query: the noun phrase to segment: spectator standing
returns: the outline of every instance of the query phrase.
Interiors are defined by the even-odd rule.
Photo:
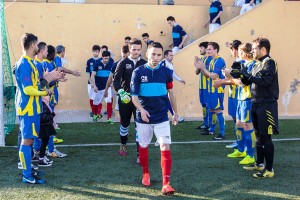
[[[171,26],[172,26],[172,35],[173,43],[168,47],[172,48],[173,54],[175,55],[178,51],[182,49],[184,44],[188,37],[187,33],[186,33],[180,25],[176,23],[175,18],[173,16],[169,16],[167,19],[168,24]]]

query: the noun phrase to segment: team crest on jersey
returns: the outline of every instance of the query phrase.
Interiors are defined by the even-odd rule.
[[[132,65],[130,64],[126,64],[126,69],[131,69],[132,67]]]
[[[94,63],[90,63],[90,66],[93,66]]]
[[[148,82],[148,77],[146,76],[141,76],[141,82]]]
[[[102,70],[102,66],[100,66],[99,65],[98,70]]]

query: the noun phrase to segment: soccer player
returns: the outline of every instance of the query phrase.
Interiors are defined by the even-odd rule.
[[[124,38],[124,43],[125,45],[129,45],[130,40],[131,42],[131,38],[132,37],[128,36]]]
[[[112,67],[113,63],[109,61],[111,55],[109,51],[105,51],[103,52],[102,53],[102,59],[101,61],[96,63],[93,69],[91,76],[91,86],[95,93],[94,96],[93,101],[94,109],[93,114],[94,112],[93,121],[97,122],[97,120],[102,118],[101,112],[102,108],[102,102],[104,95],[105,87],[109,76],[112,70]],[[108,88],[108,97],[105,98],[105,102],[107,103],[107,121],[109,124],[113,124],[113,122],[111,118],[112,116],[112,95],[111,88]]]
[[[41,91],[39,83],[39,76],[38,71],[33,62],[34,59],[38,52],[38,39],[35,35],[30,33],[27,33],[22,36],[21,41],[22,46],[24,55],[21,58],[16,64],[15,73],[17,85],[16,102],[17,110],[17,114],[19,118],[20,124],[20,129],[22,137],[22,140],[19,151],[19,157],[23,167],[22,180],[24,183],[37,184],[42,184],[46,182],[34,175],[31,166],[31,151],[33,142],[33,138],[37,137],[39,132],[40,124],[40,117],[41,109],[40,100],[41,96],[45,96],[50,94],[50,91]]]
[[[173,54],[175,55],[178,51],[182,49],[184,44],[188,37],[187,33],[185,32],[181,26],[177,24],[174,17],[173,16],[169,16],[167,19],[168,24],[171,26],[172,26],[172,35],[173,43],[168,47],[172,48]]]
[[[161,154],[161,159],[162,177],[163,181],[162,192],[165,195],[169,195],[174,194],[175,190],[170,186],[170,179],[172,163],[170,148],[171,140],[170,127],[168,117],[168,93],[174,111],[173,120],[173,124],[176,125],[178,121],[176,102],[175,95],[173,91],[172,77],[173,73],[169,68],[165,67],[163,62],[159,64],[163,55],[163,46],[159,43],[155,42],[149,46],[147,52],[148,63],[141,66],[134,70],[132,77],[130,86],[131,90],[132,100],[137,109],[136,121],[138,133],[140,160],[143,173],[142,184],[145,186],[150,186],[150,173],[148,167],[148,146],[152,139],[154,133],[160,146]]]
[[[108,46],[104,45],[101,46],[101,51],[100,52],[101,58],[99,59],[102,59],[102,53],[105,51],[109,51],[111,54],[111,52],[108,48]],[[114,59],[110,56],[109,62],[110,62],[114,63]]]
[[[217,88],[213,87],[215,80],[220,79],[224,79],[224,75],[222,73],[222,69],[225,68],[225,60],[218,55],[219,49],[219,45],[215,42],[209,42],[206,51],[208,56],[211,56],[212,58],[209,65],[209,69],[207,71],[205,64],[196,56],[194,64],[196,69],[200,69],[203,74],[207,77],[209,82],[208,87],[208,106],[210,109],[210,114],[212,118],[209,130],[209,134],[213,135],[215,132],[217,118],[219,123],[220,129],[220,134],[213,138],[216,140],[223,140],[225,137],[225,120],[223,114],[223,110],[224,90],[224,86]],[[212,114],[216,114],[216,116]]]
[[[210,16],[209,19],[206,24],[205,22],[204,28],[206,28],[209,24],[209,33],[211,33],[216,30],[221,26],[221,21],[220,16],[221,16],[223,12],[223,8],[221,2],[218,0],[212,0],[212,2],[210,6],[209,12]]]
[[[204,123],[198,127],[196,128],[201,130],[201,134],[205,135],[209,134],[209,127],[210,121],[209,123],[210,118],[209,117],[208,98],[208,80],[201,71],[200,69],[196,69],[196,75],[199,75],[200,80],[199,81],[199,95],[200,103],[202,107],[203,119]],[[205,65],[207,70],[209,69],[209,64],[212,58],[212,57],[207,55],[206,50],[208,43],[209,42],[201,42],[199,45],[201,58],[200,58]]]
[[[146,43],[146,44],[148,48],[148,45],[152,44],[154,41],[149,38],[149,34],[148,33],[144,33],[143,35],[142,33],[142,38],[145,43]]]
[[[253,57],[259,61],[259,65],[254,67],[251,74],[242,70],[242,81],[244,85],[252,84],[252,117],[256,138],[256,150],[257,154],[256,163],[248,166],[245,166],[244,169],[251,170],[261,170],[260,172],[253,174],[253,177],[258,178],[270,178],[274,176],[273,164],[274,156],[274,146],[272,140],[272,134],[278,134],[278,105],[277,101],[279,96],[278,71],[277,63],[269,56],[271,46],[270,41],[266,38],[261,36],[253,41],[252,48]],[[264,167],[264,161],[266,164]]]
[[[236,85],[237,91],[237,96],[238,102],[236,112],[236,125],[237,149],[233,153],[226,155],[230,158],[239,158],[246,157],[238,163],[243,164],[253,164],[255,161],[254,156],[255,138],[255,134],[253,130],[251,111],[252,104],[251,99],[251,85],[243,85],[241,81],[239,76],[235,76],[234,72],[237,69],[230,69],[226,68],[224,71],[225,77],[226,75],[227,80],[220,80],[221,83],[218,85],[222,85],[222,82],[228,82]],[[250,43],[242,44],[238,47],[238,53],[240,60],[233,65],[238,65],[240,69],[245,68],[243,69],[251,73],[253,67],[255,66],[256,62],[252,57],[252,46]],[[218,84],[217,80],[214,85]],[[246,153],[245,151],[245,147],[247,147]]]
[[[185,81],[181,78],[175,73],[174,68],[172,61],[174,56],[173,52],[170,50],[166,50],[164,53],[164,60],[161,62],[165,62],[165,66],[169,68],[173,73],[173,79],[174,79],[182,83],[183,84],[185,84]],[[170,100],[168,103],[168,108],[170,112],[172,115],[173,117],[174,113],[172,107],[170,103]],[[185,119],[184,118],[179,116],[178,119],[179,122],[184,122]]]
[[[93,103],[93,97],[94,91],[91,87],[90,81],[92,72],[94,67],[97,64],[95,63],[101,62],[99,57],[100,49],[101,49],[99,45],[94,45],[92,48],[93,53],[93,57],[88,60],[86,66],[86,72],[88,76],[88,93],[90,101],[90,105],[92,112],[91,116],[93,117],[94,109],[95,109]]]
[[[147,63],[144,59],[140,58],[141,51],[142,47],[142,40],[132,39],[129,44],[129,51],[130,53],[128,57],[119,62],[115,70],[113,84],[115,89],[119,95],[119,111],[121,123],[120,130],[120,135],[121,143],[119,153],[122,157],[127,155],[127,149],[126,145],[128,137],[128,129],[130,124],[130,120],[132,115],[135,117],[136,113],[136,109],[131,100],[130,93],[130,83],[133,70],[138,67]]]

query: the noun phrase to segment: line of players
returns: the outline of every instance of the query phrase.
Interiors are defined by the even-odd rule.
[[[261,171],[252,175],[257,178],[274,177],[273,165],[274,149],[271,138],[272,134],[277,132],[278,122],[277,106],[278,92],[278,79],[272,86],[272,79],[276,81],[277,73],[277,64],[269,57],[270,43],[267,38],[259,37],[251,43],[242,43],[238,40],[226,43],[226,46],[230,48],[231,55],[236,59],[230,68],[226,68],[224,59],[219,56],[218,53],[220,48],[218,44],[214,42],[203,42],[199,44],[200,50],[201,58],[195,57],[194,64],[196,68],[196,74],[200,76],[200,80],[199,95],[203,113],[204,123],[196,128],[201,130],[202,135],[215,135],[217,120],[220,128],[220,133],[213,140],[221,140],[225,139],[225,121],[223,115],[223,105],[225,85],[229,85],[228,102],[228,113],[233,119],[236,138],[236,142],[225,147],[230,148],[236,148],[233,152],[226,156],[230,158],[244,158],[238,163],[246,166],[242,167],[247,170],[257,170]],[[257,150],[257,161],[254,157],[254,151],[255,145]],[[266,168],[264,165],[264,159],[266,162]]]

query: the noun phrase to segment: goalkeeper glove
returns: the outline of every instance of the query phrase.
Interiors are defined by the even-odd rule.
[[[130,93],[125,92],[124,89],[119,89],[118,92],[119,96],[120,94],[121,102],[125,104],[126,104],[130,103],[131,99],[130,97]]]

